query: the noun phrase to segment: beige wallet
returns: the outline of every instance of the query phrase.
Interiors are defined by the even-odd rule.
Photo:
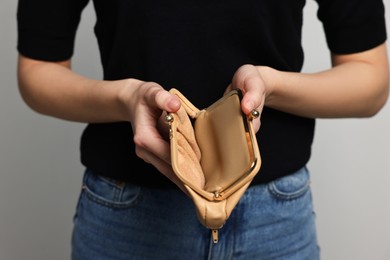
[[[193,200],[199,221],[206,227],[212,230],[212,238],[214,243],[218,243],[218,231],[224,224],[240,199],[259,170],[261,165],[261,157],[252,124],[252,119],[258,116],[258,112],[254,110],[250,116],[246,116],[242,111],[240,105],[242,94],[240,90],[236,89],[226,94],[213,104],[205,109],[200,110],[196,107],[176,89],[171,89],[170,92],[178,96],[182,104],[181,108],[175,113],[167,113],[166,120],[170,126],[170,137],[171,159],[173,170],[181,182],[182,187]]]

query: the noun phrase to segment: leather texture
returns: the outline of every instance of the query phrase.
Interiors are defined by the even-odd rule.
[[[196,107],[176,89],[171,89],[170,92],[178,96],[183,104],[177,113],[170,113],[170,135],[171,159],[173,170],[181,182],[182,187],[193,200],[199,220],[205,227],[216,230],[222,227],[259,170],[261,165],[261,157],[252,124],[252,118],[242,113],[240,105],[242,94],[238,88],[226,94],[220,99],[207,108],[200,110]]]

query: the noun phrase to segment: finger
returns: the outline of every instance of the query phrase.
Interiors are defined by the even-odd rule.
[[[265,97],[265,85],[256,67],[252,65],[243,65],[238,69],[233,78],[232,83],[233,87],[239,88],[243,91],[244,95],[241,103],[243,112],[248,115],[254,109],[259,109],[259,112],[261,112],[264,103]]]
[[[162,137],[156,128],[150,127],[139,127],[134,134],[134,142],[136,146],[136,154],[147,162],[147,158],[144,157],[147,152],[151,153],[158,157],[166,163],[170,164],[171,160],[170,155],[170,146],[169,142]]]
[[[170,133],[170,127],[166,120],[166,118],[167,112],[163,111],[163,112],[158,120],[157,125],[157,129],[159,133],[165,141],[169,141]]]
[[[170,112],[175,112],[180,108],[181,104],[180,100],[179,99],[176,95],[172,94],[168,91],[167,91],[158,85],[154,86],[156,87],[151,87],[148,91],[146,95],[146,101],[148,104],[152,104],[162,110],[163,110]]]
[[[257,119],[253,119],[252,122],[254,132],[257,133],[259,130],[261,125],[261,121],[260,118],[255,118]]]
[[[248,75],[244,81],[243,90],[244,88],[244,93],[243,98],[241,102],[242,109],[245,114],[249,115],[252,111],[256,109],[260,114],[262,110],[265,98],[264,85],[264,83],[261,78],[257,75]]]
[[[168,164],[163,160],[162,160],[157,156],[145,150],[145,151],[142,152],[146,162],[151,164],[152,165],[161,173],[171,181],[178,187],[186,194],[189,195],[182,182],[177,176],[174,172],[170,164]]]

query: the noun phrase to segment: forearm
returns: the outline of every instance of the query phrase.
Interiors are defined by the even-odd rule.
[[[18,75],[20,91],[23,98],[28,105],[34,110],[43,114],[71,121],[86,122],[100,122],[121,121],[126,120],[126,110],[121,101],[121,92],[125,86],[131,84],[131,80],[115,81],[105,81],[88,79],[72,71],[67,64],[44,62],[35,62],[20,56]]]
[[[257,67],[261,74],[264,74],[265,79],[270,81],[271,90],[269,94],[266,98],[265,105],[277,109],[297,115],[314,118],[333,118],[356,117],[367,117],[375,115],[383,106],[387,100],[389,84],[388,79],[388,69],[386,49],[382,46],[375,52],[378,52],[374,63],[369,62],[370,59],[357,59],[354,57],[349,58],[345,56],[334,61],[335,65],[334,67],[326,71],[310,74],[300,73],[282,72],[262,67]]]

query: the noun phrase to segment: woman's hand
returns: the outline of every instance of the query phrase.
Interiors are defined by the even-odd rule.
[[[133,137],[136,147],[136,153],[140,158],[156,167],[162,173],[177,184],[177,179],[173,173],[170,161],[170,152],[168,140],[168,126],[160,119],[164,112],[176,112],[180,107],[180,100],[174,95],[163,89],[163,87],[153,82],[145,82],[134,79],[127,79],[111,81],[95,80],[84,77],[71,70],[71,60],[60,62],[50,62],[34,60],[20,55],[18,67],[19,88],[22,96],[27,105],[37,112],[57,118],[76,122],[95,123],[101,123],[127,121],[131,123],[134,133]]]
[[[134,135],[133,137],[136,147],[135,151],[138,157],[151,164],[167,177],[181,188],[180,181],[174,173],[171,164],[169,137],[169,126],[164,119],[165,112],[176,112],[181,106],[180,100],[174,95],[165,90],[159,84],[152,82],[145,82],[137,80],[132,80],[131,86],[123,90],[121,97],[122,103],[125,105],[128,112],[128,119],[131,123]]]
[[[389,66],[386,43],[384,43],[374,48],[360,53],[348,54],[332,54],[332,67],[326,70],[314,73],[286,72],[263,66],[244,65],[237,70],[227,91],[239,87],[243,92],[242,109],[245,114],[249,114],[252,109],[257,109],[260,113],[265,106],[299,116],[311,118],[352,118],[371,117],[380,111],[387,101],[389,93]]]
[[[232,82],[227,88],[225,93],[226,93],[236,88],[240,88],[243,93],[243,98],[241,102],[241,108],[243,112],[248,116],[253,110],[257,110],[259,113],[261,115],[265,102],[266,97],[268,94],[270,87],[266,81],[259,68],[253,65],[248,65],[248,64],[240,67],[235,73],[233,77]],[[260,127],[261,118],[260,116],[253,120],[253,125],[256,133]],[[263,70],[267,69],[266,67],[262,67]]]

